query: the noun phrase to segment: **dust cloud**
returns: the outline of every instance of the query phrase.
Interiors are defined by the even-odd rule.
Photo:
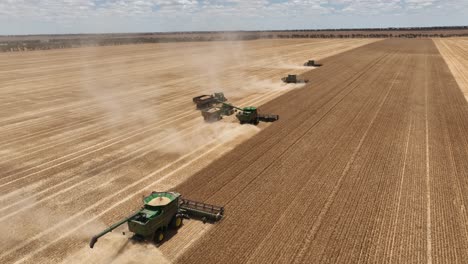
[[[173,142],[170,147],[160,150],[167,153],[175,153],[183,155],[197,148],[207,144],[207,142],[224,143],[230,142],[240,137],[248,135],[252,135],[260,131],[260,128],[253,125],[242,125],[233,122],[229,122],[233,117],[225,118],[228,119],[214,123],[206,123],[201,116],[197,118],[197,122],[193,127],[194,133],[184,134],[179,131],[176,127],[166,128],[160,135]]]
[[[79,91],[83,100],[90,100],[91,104],[86,109],[86,114],[92,117],[101,117],[103,121],[95,121],[113,133],[122,133],[118,127],[139,127],[143,125],[150,127],[156,126],[159,117],[167,117],[167,105],[157,101],[162,96],[173,93],[179,83],[166,84],[162,81],[156,85],[157,75],[147,79],[151,72],[143,74],[128,72],[125,64],[99,64],[97,58],[103,55],[98,53],[98,48],[88,47],[85,54],[80,57],[81,61]],[[256,61],[246,50],[242,41],[211,42],[209,50],[198,53],[185,53],[182,48],[183,61],[166,67],[183,67],[182,71],[189,71],[192,77],[194,72],[202,76],[191,83],[189,77],[181,88],[187,88],[187,86],[200,87],[198,91],[191,91],[200,94],[222,91],[229,98],[229,102],[241,107],[247,104],[257,106],[262,102],[266,102],[271,94],[304,86],[302,84],[283,84],[278,76],[278,80],[272,80],[265,76],[258,76],[246,66]],[[231,143],[225,147],[230,147],[259,132],[260,128],[253,125],[240,125],[233,115],[215,123],[205,123],[200,113],[193,121],[188,132],[181,132],[186,124],[175,122],[153,131],[158,138],[166,138],[171,141],[171,145],[157,150],[166,153],[186,154],[196,148],[204,145],[208,142]],[[115,231],[102,237],[92,250],[86,245],[80,245],[76,251],[70,253],[64,252],[64,263],[170,263],[152,243],[135,243]],[[0,226],[1,237],[0,248],[11,248],[20,243],[32,239],[24,234],[36,234],[48,229],[62,221],[67,212],[57,204],[44,207],[35,207],[28,211],[28,218],[17,217]],[[88,241],[94,235],[105,228],[104,224],[96,222],[91,225],[86,224],[86,228],[69,236],[77,243]],[[192,104],[190,94],[185,95],[181,89],[183,98],[176,97],[183,107],[176,113],[199,113]],[[53,241],[56,237],[47,235],[40,238],[41,244]],[[75,222],[84,223],[91,217],[87,215]],[[27,202],[34,203],[34,197],[29,197]],[[192,110],[187,109],[188,104]]]
[[[77,264],[86,263],[99,264],[104,263],[121,264],[136,263],[143,264],[156,263],[160,264],[171,263],[154,244],[145,242],[136,242],[130,239],[128,232],[124,235],[122,234],[123,228],[120,228],[113,231],[105,236],[101,237],[92,250],[88,247],[83,247],[66,257],[62,262],[64,264]]]
[[[67,214],[66,210],[57,206],[41,206],[28,209],[27,217],[21,216],[17,216],[7,221],[2,221],[0,228],[0,233],[3,237],[0,241],[0,248],[10,248],[31,239],[30,234],[36,234],[48,229],[56,223],[62,221]],[[106,227],[103,223],[98,222],[94,222],[85,229],[75,232],[71,236],[72,238],[81,239],[87,239],[94,235],[96,230],[101,230]],[[74,220],[74,224],[86,223],[89,219],[89,215],[84,215]],[[46,236],[41,239],[41,243],[50,242],[57,238],[55,234],[54,235]],[[32,195],[25,200],[24,203],[36,203],[37,199]]]

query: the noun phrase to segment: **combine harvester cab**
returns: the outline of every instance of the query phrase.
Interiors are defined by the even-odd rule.
[[[128,226],[130,232],[134,233],[133,238],[140,241],[144,240],[153,241],[157,244],[162,242],[165,239],[166,233],[170,228],[177,229],[182,226],[184,218],[200,218],[204,223],[208,221],[215,222],[221,220],[224,214],[224,207],[212,205],[205,203],[182,199],[180,194],[175,192],[153,192],[143,199],[144,205],[140,210],[121,220],[101,232],[92,238],[90,242],[90,248],[93,248],[99,238],[112,231],[127,222]]]
[[[284,83],[306,83],[309,81],[307,80],[298,79],[297,76],[297,75],[288,75],[288,76],[281,79]]]
[[[319,67],[323,65],[321,64],[319,64],[314,61],[316,60],[308,60],[305,64],[304,62],[304,66],[311,67]]]

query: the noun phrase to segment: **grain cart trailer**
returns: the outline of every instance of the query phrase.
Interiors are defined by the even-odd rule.
[[[225,116],[229,116],[235,113],[235,107],[230,104],[226,103],[221,103],[221,106],[213,106],[213,107],[201,110],[202,115],[205,121],[208,122],[215,122],[220,120]]]
[[[142,200],[144,204],[142,208],[136,212],[117,222],[90,239],[90,248],[93,248],[99,238],[112,231],[123,224],[127,223],[130,232],[134,233],[133,238],[139,240],[148,240],[156,243],[160,243],[164,240],[166,233],[169,229],[177,229],[181,227],[184,218],[194,218],[201,219],[204,223],[208,221],[215,222],[221,220],[224,215],[224,207],[193,201],[186,199],[182,199],[180,194],[175,192],[153,192]]]
[[[225,102],[228,100],[227,99],[222,92],[218,92],[220,93],[215,93],[211,95],[202,95],[194,97],[192,100],[196,105],[196,109],[200,110],[201,109],[205,109],[210,107],[219,102]]]

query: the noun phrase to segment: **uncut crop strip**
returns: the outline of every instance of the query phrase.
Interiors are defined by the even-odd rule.
[[[265,179],[270,179],[272,175],[270,175],[267,173],[266,173],[263,175]],[[250,170],[248,170],[249,172],[249,176],[252,173],[254,173]],[[228,186],[226,186],[226,189],[230,189],[230,187]],[[260,207],[261,209],[262,205],[258,205],[259,208]],[[257,207],[258,206],[254,206],[251,208],[253,208]],[[296,127],[293,125],[291,125],[291,127]],[[276,204],[278,203],[274,203],[274,202],[271,204]],[[236,221],[238,220],[240,219],[236,219]],[[241,251],[244,250],[243,248]],[[384,64],[383,61],[382,64]],[[263,178],[262,176],[261,179]],[[254,226],[256,225],[251,225]],[[269,191],[268,193],[270,193]],[[275,193],[274,191],[273,193]]]
[[[448,39],[446,40],[434,40],[441,54],[444,58],[450,69],[458,84],[465,96],[465,98],[468,98],[468,58],[468,45],[466,40],[460,39]]]
[[[388,82],[392,88],[380,111],[371,110],[368,116],[375,113],[376,120],[362,139],[360,145],[339,188],[332,180],[339,171],[330,171],[330,167],[340,163],[337,158],[347,161],[353,155],[340,153],[347,141],[337,143],[330,132],[303,140],[310,152],[302,152],[300,144],[295,147],[297,154],[279,155],[288,146],[277,146],[264,153],[265,157],[254,158],[267,141],[265,137],[279,134],[278,138],[285,140],[285,128],[280,121],[249,140],[249,144],[237,147],[225,161],[232,166],[225,168],[222,159],[177,188],[197,197],[215,203],[227,202],[226,210],[230,213],[221,224],[211,231],[180,258],[180,262],[200,260],[208,263],[253,261],[252,262],[290,261],[292,256],[299,256],[298,261],[314,262],[329,261],[342,263],[352,259],[355,263],[380,262],[391,256],[393,261],[408,260],[415,262],[435,261],[445,263],[462,262],[466,257],[465,249],[468,242],[464,205],[467,195],[466,164],[462,162],[468,156],[467,147],[454,147],[456,144],[468,144],[467,133],[466,103],[448,71],[431,40],[408,41],[390,40],[354,50],[355,56],[347,61],[344,53],[334,62],[332,58],[325,62],[356,63],[356,59],[367,60],[366,55],[380,50],[397,51],[397,56],[378,66],[381,72],[379,87]],[[312,107],[317,103],[318,95],[294,96],[297,92],[291,92],[265,106],[277,111],[288,108],[288,103],[300,109],[292,110],[291,116],[300,116],[302,102]],[[311,172],[311,166],[325,157],[315,145],[331,141],[336,148],[318,173]],[[304,181],[308,176],[313,184],[303,192],[299,203],[288,205],[289,213],[281,211],[281,207],[290,204],[292,194],[298,195],[295,180]],[[333,200],[319,199],[328,189],[316,184],[319,179],[336,191]],[[349,120],[345,115],[330,114],[330,127],[336,127],[341,119]],[[283,217],[283,213],[292,216],[271,230],[271,222],[278,223],[276,219]],[[316,78],[325,73],[326,66],[309,74]],[[361,83],[360,93],[377,87]],[[287,163],[295,155],[299,156],[304,163]],[[327,208],[322,220],[315,224],[323,207]],[[328,82],[316,88],[332,89]],[[301,255],[299,241],[306,241]],[[431,95],[439,89],[447,94]],[[360,130],[361,120],[351,132]],[[399,65],[392,69],[384,69],[388,65]],[[300,177],[296,171],[308,171]],[[309,240],[303,238],[309,231],[311,235]],[[286,125],[296,127],[291,119]],[[194,187],[197,182],[204,182],[203,186]],[[248,167],[244,166],[247,159],[252,161]],[[220,169],[226,171],[213,177]],[[312,116],[301,120],[307,123]],[[243,162],[241,170],[236,162]],[[401,221],[395,214],[403,214]],[[285,105],[278,103],[283,97]],[[231,240],[235,233],[238,240]],[[326,146],[322,151],[331,151]],[[443,163],[434,160],[446,159]],[[353,65],[357,71],[360,65]],[[427,174],[426,165],[431,169]],[[427,102],[424,94],[429,94]],[[276,161],[276,165],[268,166]]]

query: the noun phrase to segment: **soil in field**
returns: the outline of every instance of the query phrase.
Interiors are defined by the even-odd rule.
[[[241,107],[250,105],[259,106],[291,90],[300,89],[301,85],[283,85],[279,79],[290,72],[300,74],[308,70],[278,68],[270,61],[279,61],[292,65],[300,65],[310,58],[321,59],[377,40],[269,40],[242,42],[176,43],[112,47],[96,47],[20,53],[1,54],[0,99],[0,142],[1,146],[0,203],[0,226],[5,227],[4,238],[1,243],[0,263],[16,262],[53,263],[86,257],[89,261],[112,258],[119,259],[135,248],[120,243],[128,239],[110,236],[109,242],[117,248],[104,246],[107,240],[98,241],[97,248],[103,243],[102,251],[93,256],[88,244],[90,237],[141,206],[141,197],[151,191],[166,191],[171,189],[267,126],[240,126],[232,116],[216,124],[205,124],[191,100],[193,96],[223,91],[232,103]],[[165,257],[173,260],[207,231],[210,227],[194,221],[186,221],[184,232],[170,239],[171,250],[164,251]],[[151,256],[158,256],[161,249],[151,250]]]
[[[385,40],[324,60],[325,66],[304,75],[316,84],[288,93],[266,104],[264,109],[281,113],[282,119],[250,139],[176,188],[196,199],[226,206],[226,217],[178,259],[180,263],[202,262],[207,263],[382,263],[412,262],[417,263],[463,263],[468,249],[467,215],[464,209],[467,199],[468,117],[466,102],[450,71],[432,40]]]

